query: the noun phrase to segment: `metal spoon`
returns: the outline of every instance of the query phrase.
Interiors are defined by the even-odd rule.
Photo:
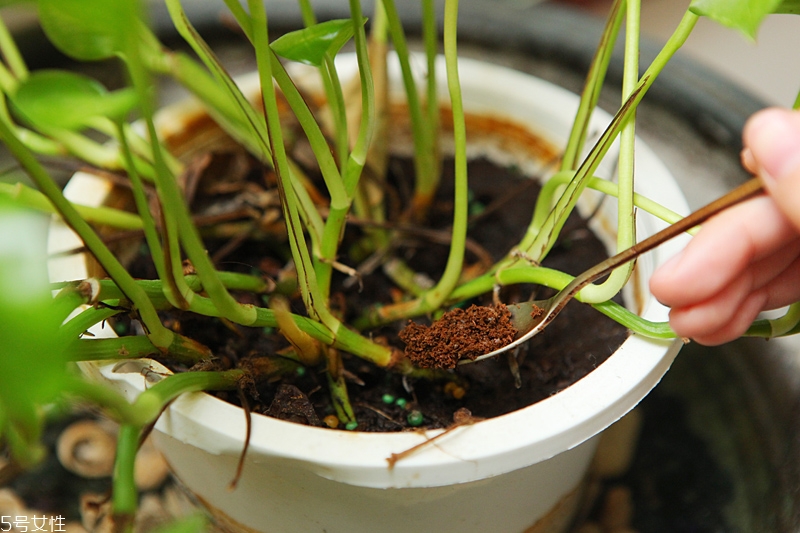
[[[458,364],[467,364],[492,357],[512,349],[541,332],[561,311],[566,305],[582,288],[642,254],[702,223],[723,210],[755,195],[762,191],[761,183],[758,178],[753,178],[684,218],[640,242],[590,268],[576,277],[566,286],[551,298],[544,300],[533,300],[507,306],[512,315],[512,322],[518,332],[518,337],[512,342],[505,346],[471,360],[463,358]]]

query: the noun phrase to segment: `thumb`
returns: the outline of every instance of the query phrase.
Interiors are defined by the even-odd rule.
[[[770,108],[754,114],[745,125],[743,136],[747,159],[753,171],[757,172],[768,192],[779,208],[800,232],[800,112],[777,108]]]

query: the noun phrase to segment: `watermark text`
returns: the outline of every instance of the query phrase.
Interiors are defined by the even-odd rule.
[[[9,516],[5,515],[0,516],[0,532],[30,533],[41,532],[54,533],[66,531],[66,522],[63,516],[37,515],[35,514],[30,516],[24,515]]]

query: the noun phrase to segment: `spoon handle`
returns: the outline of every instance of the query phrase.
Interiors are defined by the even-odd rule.
[[[754,177],[721,197],[700,208],[684,218],[672,224],[655,234],[607,259],[584,272],[573,279],[564,292],[564,296],[573,296],[588,284],[609,273],[616,268],[655,248],[661,244],[698,225],[724,210],[756,195],[763,191],[762,185],[759,179]]]
[[[585,286],[631,260],[682,233],[702,223],[723,210],[755,195],[762,191],[761,183],[757,178],[753,178],[742,185],[684,218],[629,248],[590,268],[574,278],[571,282],[547,301],[535,303],[544,305],[544,313],[539,315],[532,322],[532,326],[519,337],[509,344],[472,360],[461,360],[460,364],[486,359],[515,347],[541,332],[560,312],[573,297]],[[530,312],[525,306],[533,302],[524,304],[515,304],[520,308]]]

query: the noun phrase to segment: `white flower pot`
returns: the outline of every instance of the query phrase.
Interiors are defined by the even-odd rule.
[[[238,489],[228,490],[244,442],[245,418],[241,409],[206,394],[188,394],[175,401],[159,420],[153,437],[179,479],[222,520],[245,531],[292,532],[483,532],[562,531],[580,498],[580,490],[596,447],[596,435],[628,412],[658,383],[680,348],[680,341],[656,341],[633,334],[605,363],[567,389],[525,409],[457,429],[390,467],[386,458],[420,444],[440,431],[377,434],[330,430],[299,425],[258,415],[253,416],[252,438]],[[578,97],[558,87],[515,71],[466,59],[459,64],[466,111],[504,117],[563,146],[577,105]],[[671,175],[641,140],[636,153],[637,191],[679,212],[687,212],[686,204]],[[634,289],[627,295],[642,316],[658,322],[667,319],[667,311],[646,290],[651,271],[686,243],[679,238],[638,260]],[[133,398],[146,387],[144,379],[139,373],[113,373],[113,365],[86,366],[101,379],[107,380]],[[82,261],[63,261],[52,275],[61,280],[86,276]],[[666,225],[641,212],[637,220],[640,238]],[[66,189],[73,196],[94,178],[79,175]],[[53,233],[53,251],[74,246],[62,233]],[[602,213],[596,229],[607,236],[615,223]],[[598,111],[592,124],[601,132],[611,117]],[[397,83],[396,68],[390,76]]]

